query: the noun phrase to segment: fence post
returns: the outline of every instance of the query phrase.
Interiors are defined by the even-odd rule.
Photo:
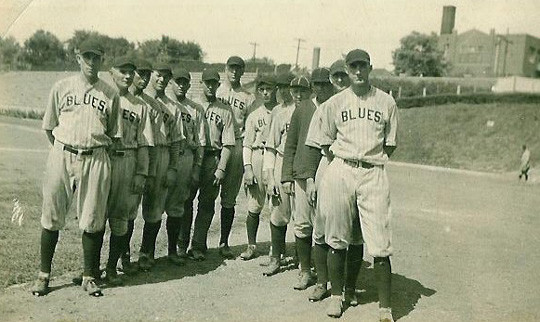
[[[399,86],[398,93],[398,98],[401,98],[402,92],[402,88],[403,87]]]
[[[457,95],[460,95],[461,91],[461,87],[459,83],[457,86]]]
[[[427,96],[426,95],[426,87],[424,87],[423,90],[423,97]]]

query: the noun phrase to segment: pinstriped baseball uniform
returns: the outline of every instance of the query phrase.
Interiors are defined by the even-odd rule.
[[[227,166],[227,172],[222,184],[221,193],[221,203],[224,208],[232,208],[236,203],[236,199],[242,184],[243,172],[243,166],[242,139],[244,136],[245,126],[245,122],[252,109],[256,98],[254,94],[250,93],[241,87],[234,89],[226,82],[217,89],[216,95],[221,102],[231,107],[234,116],[235,132],[235,139],[237,140],[229,158]]]
[[[49,154],[43,190],[43,203],[41,223],[44,228],[50,230],[59,230],[65,226],[65,217],[74,194],[77,193],[77,212],[80,228],[89,233],[103,231],[105,224],[106,202],[110,187],[110,160],[105,148],[112,143],[112,138],[122,137],[118,127],[119,96],[113,88],[100,79],[91,85],[80,74],[57,82],[52,88],[42,125],[43,130],[51,130],[55,138],[55,143]]]
[[[392,254],[392,240],[390,222],[391,215],[389,185],[384,166],[388,159],[383,149],[383,145],[396,146],[397,120],[397,108],[393,97],[372,86],[366,95],[359,97],[349,88],[335,95],[326,102],[326,108],[322,114],[322,134],[315,142],[322,146],[329,146],[335,157],[326,170],[320,185],[318,198],[321,211],[326,214],[325,239],[328,245],[336,249],[345,249],[355,237],[353,226],[361,224],[362,236],[367,246],[370,255],[376,257],[385,257]]]
[[[251,163],[257,184],[248,187],[248,211],[252,213],[260,213],[264,205],[266,194],[265,188],[263,184],[263,154],[265,143],[267,139],[266,137],[271,120],[272,112],[262,105],[250,114],[246,120],[245,133],[243,144],[244,148],[252,149]]]
[[[276,155],[275,164],[272,165],[269,157],[270,153],[265,153],[263,164],[263,169],[273,169],[274,179],[278,186],[280,194],[278,198],[274,197],[270,198],[271,214],[270,221],[276,226],[282,226],[286,225],[290,222],[292,211],[292,199],[289,194],[284,193],[281,183],[281,178],[284,149],[288,130],[290,125],[290,121],[296,105],[292,103],[288,105],[280,104],[274,108],[266,145],[266,149],[272,149],[276,151]]]
[[[137,159],[137,147],[143,147],[154,146],[154,141],[150,119],[148,116],[148,107],[143,101],[129,92],[120,96],[120,125],[122,136],[119,142],[112,147],[110,158],[111,158],[111,188],[109,196],[107,213],[111,232],[119,236],[124,235],[127,231],[128,222],[137,211],[138,206],[140,199],[140,194],[132,192],[132,182],[135,175],[140,174],[146,176],[148,175],[148,163]]]

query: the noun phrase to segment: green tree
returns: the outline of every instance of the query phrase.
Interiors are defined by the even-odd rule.
[[[32,69],[43,69],[55,68],[52,66],[57,66],[63,64],[65,59],[65,53],[62,42],[53,34],[50,32],[42,30],[38,30],[29,38],[24,42],[23,51],[23,58],[25,63],[29,64]]]
[[[21,47],[14,37],[11,36],[4,39],[0,38],[0,70],[11,70],[19,68],[19,59],[22,51]]]
[[[139,57],[152,61],[156,61],[174,64],[184,61],[197,61],[202,62],[204,54],[200,46],[196,43],[189,41],[181,41],[165,35],[162,35],[161,40],[148,40],[141,43],[136,50]]]
[[[447,72],[448,66],[443,57],[443,52],[439,51],[437,47],[438,36],[434,33],[427,35],[415,31],[400,40],[401,44],[399,48],[392,52],[393,63],[396,74],[405,74],[413,76],[442,76]]]
[[[69,39],[67,49],[71,62],[75,62],[75,53],[80,44],[89,39],[93,39],[101,44],[105,52],[104,59],[105,57],[104,64],[105,68],[109,67],[116,56],[117,57],[127,55],[135,56],[135,45],[123,37],[113,38],[94,31],[80,30],[76,30],[72,38]]]

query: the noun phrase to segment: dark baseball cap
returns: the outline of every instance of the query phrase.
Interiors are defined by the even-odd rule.
[[[135,64],[130,58],[125,56],[115,58],[113,63],[113,67],[117,68],[126,67],[130,68],[133,70],[135,70],[137,68]]]
[[[191,76],[189,72],[186,69],[182,68],[178,68],[173,71],[173,77],[175,80],[182,79],[186,79],[189,81],[191,80]]]
[[[311,77],[311,81],[314,82],[330,82],[329,75],[330,77],[330,73],[329,69],[325,68],[317,68],[313,70]]]
[[[243,59],[241,57],[237,56],[232,56],[230,57],[229,57],[226,63],[227,66],[236,65],[243,67],[245,67],[245,63]]]
[[[263,84],[266,84],[270,86],[274,86],[276,85],[276,81],[274,75],[270,74],[265,74],[267,75],[261,75],[257,82],[257,86],[259,86]]]
[[[294,79],[294,75],[290,73],[281,73],[283,74],[279,74],[276,78],[276,84],[279,86],[290,86],[291,81]]]
[[[337,73],[347,73],[346,69],[346,65],[344,60],[336,60],[330,67],[330,75],[333,75]]]
[[[154,66],[153,66],[155,71],[163,71],[167,72],[172,75],[172,71],[170,66],[166,63],[162,63],[161,62],[154,64]]]
[[[202,75],[202,80],[205,81],[214,80],[219,81],[220,79],[219,73],[214,69],[204,69]]]
[[[139,71],[151,71],[153,70],[152,65],[149,61],[143,59],[139,59],[136,63],[137,69]]]
[[[101,56],[104,54],[104,50],[100,43],[95,39],[87,39],[80,44],[78,48],[80,53],[82,54],[90,52],[95,54]]]
[[[306,88],[309,89],[311,88],[310,83],[307,77],[303,76],[297,76],[291,81],[290,86],[291,88],[296,87]]]
[[[370,58],[369,54],[365,51],[361,49],[354,49],[347,54],[345,60],[347,65],[360,61],[370,63]]]

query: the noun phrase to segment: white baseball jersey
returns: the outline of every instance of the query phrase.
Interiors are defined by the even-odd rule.
[[[200,146],[200,141],[199,136],[201,132],[204,133],[204,128],[202,122],[204,115],[204,111],[203,107],[199,104],[187,98],[186,98],[181,102],[179,102],[182,121],[184,128],[184,135],[186,139],[185,149],[194,149]]]
[[[174,114],[170,114],[165,106],[150,95],[146,93],[142,93],[140,96],[148,106],[148,113],[152,126],[155,146],[168,146],[172,142],[182,141],[182,134],[178,133],[176,123],[178,118]]]
[[[53,87],[50,94],[48,104],[43,119],[42,126],[43,130],[51,130],[56,140],[64,144],[80,149],[100,147],[110,145],[113,138],[121,136],[118,130],[118,123],[119,97],[116,90],[99,78],[95,84],[89,84],[80,74],[59,81]]]
[[[255,95],[240,87],[236,89],[232,88],[229,83],[225,82],[217,89],[216,96],[225,104],[231,107],[234,114],[235,124],[235,138],[241,138],[244,136],[245,126],[245,122],[250,112],[252,112],[253,105],[256,99]]]
[[[268,110],[263,104],[249,115],[246,121],[245,130],[245,135],[243,143],[243,146],[253,149],[256,148],[263,148],[266,142],[267,138],[264,136],[268,134],[267,127],[268,129],[270,124],[272,115],[272,111]]]
[[[288,129],[289,131],[290,121],[293,113],[295,109],[295,105],[296,104],[292,103],[288,105],[281,104],[275,107],[272,113],[272,118],[267,139],[266,146],[267,148],[276,150],[279,154],[283,155]]]
[[[234,117],[231,108],[217,100],[213,102],[209,102],[205,99],[201,99],[199,103],[203,107],[204,113],[203,121],[204,125],[201,129],[201,132],[199,136],[200,144],[207,149],[214,150],[221,150],[223,146],[234,146],[235,144]]]
[[[314,139],[321,146],[330,145],[330,149],[334,155],[342,159],[363,161],[378,165],[384,165],[389,157],[384,153],[383,146],[396,146],[397,126],[397,107],[393,97],[372,86],[370,90],[366,95],[359,97],[349,88],[335,95],[328,100],[322,114],[321,136]]]
[[[119,142],[121,144],[115,148],[124,149],[134,149],[141,146],[153,146],[154,142],[152,130],[152,125],[148,116],[148,107],[143,101],[129,92],[120,96],[120,131],[122,136]]]

